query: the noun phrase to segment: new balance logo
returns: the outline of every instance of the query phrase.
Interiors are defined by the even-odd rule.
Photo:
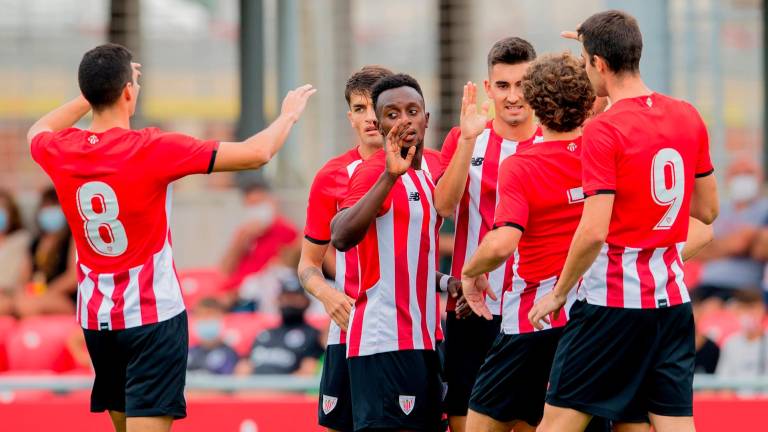
[[[399,404],[403,412],[407,415],[411,413],[415,405],[415,396],[409,396],[399,395]]]
[[[482,165],[484,160],[484,157],[475,157],[471,158],[471,166],[473,166],[477,167]]]
[[[336,407],[338,399],[337,397],[328,396],[323,394],[322,408],[325,415],[327,415]]]
[[[408,198],[409,201],[420,201],[420,193],[418,192],[410,192]]]

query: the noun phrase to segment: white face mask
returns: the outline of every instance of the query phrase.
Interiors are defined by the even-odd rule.
[[[275,207],[267,202],[259,204],[246,206],[244,213],[244,219],[249,222],[256,222],[264,226],[268,226],[274,221],[275,215]]]
[[[732,177],[728,182],[729,196],[735,202],[746,202],[758,197],[760,187],[759,182],[756,176],[749,174],[739,174]]]

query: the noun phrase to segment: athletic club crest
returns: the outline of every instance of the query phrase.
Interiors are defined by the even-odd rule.
[[[338,399],[337,397],[328,396],[323,394],[322,408],[325,415],[327,415],[336,407]]]
[[[415,405],[415,396],[411,396],[399,395],[399,404],[403,412],[407,415],[411,413]]]

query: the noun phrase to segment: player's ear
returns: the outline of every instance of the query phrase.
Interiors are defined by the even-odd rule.
[[[352,112],[350,109],[347,113],[347,117],[350,123],[350,126],[354,128],[354,124],[352,120]]]
[[[428,128],[429,122],[430,114],[429,112],[425,112],[425,129]]]
[[[490,81],[487,79],[486,78],[483,82],[485,93],[486,91],[486,94],[489,99],[493,99],[491,93],[491,88]]]
[[[131,102],[134,98],[133,91],[133,84],[131,83],[127,83],[124,88],[123,91],[123,97],[126,101],[127,102]]]
[[[597,71],[601,73],[604,73],[608,71],[607,64],[603,58],[599,56],[595,55],[593,57],[594,64]]]

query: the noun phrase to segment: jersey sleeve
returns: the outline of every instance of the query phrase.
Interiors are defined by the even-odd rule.
[[[316,176],[311,186],[308,201],[306,215],[306,222],[304,230],[304,235],[306,239],[313,243],[322,245],[329,243],[331,235],[330,226],[331,222],[337,211],[337,198],[334,193],[337,187],[333,171],[324,169],[321,169]]]
[[[711,159],[708,132],[705,124],[696,110],[691,106],[694,112],[695,117],[698,124],[698,141],[697,139],[698,149],[695,173],[695,178],[705,177],[713,173],[714,169]]]
[[[385,169],[384,157],[377,157],[374,159],[369,159],[361,164],[351,177],[348,190],[345,198],[340,206],[341,209],[352,207],[373,187]],[[391,205],[391,192],[384,201],[381,206],[378,213],[380,215],[386,213],[389,209]]]
[[[520,230],[524,231],[527,225],[529,212],[529,200],[526,191],[525,185],[522,180],[525,176],[522,171],[524,168],[519,157],[509,158],[502,165],[501,173],[499,179],[499,203],[496,210],[494,220],[494,228],[498,228],[504,226],[511,226]]]
[[[441,167],[439,175],[432,175],[437,182],[449,165],[452,158],[456,151],[461,132],[459,127],[453,127],[446,136],[443,143],[440,154],[440,163]]]
[[[161,176],[171,182],[190,174],[206,174],[212,171],[219,142],[215,141],[201,140],[184,134],[176,133],[159,132],[151,138],[151,162],[160,172]]]
[[[43,166],[45,162],[46,158],[44,157],[45,153],[45,147],[51,144],[54,133],[49,131],[45,131],[37,134],[33,137],[30,148],[31,155],[34,161],[40,165]]]
[[[583,188],[585,196],[590,196],[602,193],[615,193],[616,187],[617,154],[618,142],[615,133],[609,125],[598,118],[587,125],[584,129],[582,143],[582,172]]]

